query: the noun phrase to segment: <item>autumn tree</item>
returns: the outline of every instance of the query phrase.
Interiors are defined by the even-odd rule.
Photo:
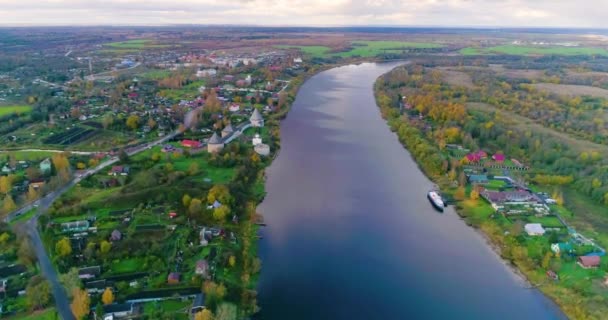
[[[69,238],[65,237],[64,237],[58,241],[55,246],[55,252],[61,257],[65,257],[71,254],[72,252],[72,247]]]
[[[100,244],[100,250],[101,254],[105,254],[109,253],[112,247],[112,244],[106,240],[102,240]]]
[[[184,207],[188,208],[190,205],[192,199],[188,194],[184,194],[184,196],[182,198],[182,203]]]
[[[51,301],[51,290],[49,282],[41,276],[35,276],[30,279],[26,288],[26,300],[27,304],[31,310],[36,310],[41,309],[47,306]]]
[[[17,255],[19,262],[26,266],[30,267],[34,266],[35,262],[38,260],[31,242],[27,236],[22,236],[19,240],[20,244],[17,253]]]
[[[30,180],[35,180],[41,177],[42,173],[41,173],[40,169],[34,166],[29,166],[25,171],[26,177]]]
[[[234,320],[238,319],[238,317],[236,305],[229,303],[221,303],[217,308],[215,318],[215,320]]]
[[[459,186],[454,194],[454,198],[457,200],[464,200],[466,195],[465,189],[463,186]]]
[[[89,314],[90,310],[90,298],[86,290],[78,288],[74,289],[72,294],[73,298],[71,305],[70,305],[72,313],[77,320],[82,319]]]
[[[190,214],[194,215],[199,214],[202,212],[202,201],[199,199],[194,198],[194,199],[191,200],[188,209],[190,213]]]
[[[194,320],[213,320],[213,314],[210,310],[206,309],[203,309],[203,310],[195,314]]]
[[[10,195],[6,195],[4,198],[3,203],[3,210],[5,213],[9,213],[16,209],[17,207],[13,199]]]
[[[155,128],[157,124],[155,120],[151,117],[150,117],[147,122],[147,125],[151,128],[149,129],[153,129]]]
[[[32,201],[36,200],[39,196],[38,191],[33,185],[29,185],[28,190],[26,197],[28,201]]]
[[[138,127],[139,126],[140,120],[139,116],[135,115],[131,115],[127,118],[126,122],[126,126],[132,130],[136,130]]]
[[[106,129],[111,126],[114,122],[114,118],[112,114],[106,114],[102,119],[102,125],[104,129]]]
[[[216,220],[221,221],[225,220],[228,215],[229,215],[231,211],[228,205],[223,205],[219,207],[214,209],[213,214],[213,216]]]
[[[0,193],[5,194],[5,195],[11,191],[12,187],[12,179],[9,177],[11,176],[0,176]]]
[[[106,288],[102,295],[102,298],[101,298],[104,305],[108,305],[113,303],[114,301],[114,295],[112,290],[109,286],[108,288]]]
[[[470,199],[475,201],[479,199],[480,195],[478,190],[475,188],[473,188],[470,193]]]
[[[214,185],[209,191],[207,197],[208,204],[209,203],[214,203],[217,199],[220,203],[227,204],[231,202],[232,198],[227,187],[224,185]]]
[[[188,175],[193,176],[198,174],[199,172],[199,167],[198,163],[194,162],[192,162],[189,166],[188,171]]]

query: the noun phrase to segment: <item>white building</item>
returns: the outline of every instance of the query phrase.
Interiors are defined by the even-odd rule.
[[[540,236],[544,235],[545,231],[541,224],[537,223],[529,223],[528,225],[527,223],[524,227],[525,232],[530,236]]]
[[[255,147],[256,146],[260,144],[262,144],[262,139],[259,134],[255,134],[254,138],[252,139],[252,143]]]
[[[217,71],[216,69],[208,68],[210,69],[206,69],[197,71],[196,76],[200,78],[203,77],[214,77],[217,75]]]
[[[221,132],[221,136],[222,138],[227,137],[233,134],[234,132],[234,130],[231,124],[229,123]]]

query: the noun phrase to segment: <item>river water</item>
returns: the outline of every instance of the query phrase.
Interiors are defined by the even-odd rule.
[[[260,252],[263,264],[259,285],[260,320],[367,319],[565,319],[557,307],[537,290],[527,289],[524,284],[489,247],[481,236],[459,219],[450,207],[442,214],[434,210],[425,196],[432,184],[423,174],[381,117],[374,99],[372,87],[376,78],[392,69],[397,64],[373,64],[369,63],[335,68],[312,77],[301,87],[289,116],[281,125],[282,148],[278,157],[267,171],[267,197],[259,208],[268,226],[261,231]]]

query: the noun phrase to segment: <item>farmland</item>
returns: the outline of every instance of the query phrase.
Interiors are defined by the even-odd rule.
[[[14,105],[10,106],[0,106],[0,117],[16,113],[17,114],[23,114],[31,112],[32,108],[32,106],[22,105]]]
[[[124,49],[128,50],[132,49],[137,50],[141,50],[147,48],[161,48],[169,46],[167,45],[154,44],[154,41],[145,39],[136,39],[134,40],[129,40],[120,42],[116,42],[105,44],[105,45],[114,49]]]
[[[461,49],[460,52],[463,55],[480,55],[495,54],[518,55],[528,56],[529,55],[579,55],[594,56],[592,55],[608,56],[608,50],[600,48],[584,47],[556,47],[534,46],[503,45],[485,48],[472,48],[472,47]]]
[[[62,145],[66,146],[69,145],[74,144],[87,139],[95,135],[97,131],[93,129],[78,127],[74,127],[64,132],[50,136],[43,141],[47,144]]]
[[[405,50],[412,49],[428,49],[439,48],[442,46],[434,43],[416,42],[392,41],[353,41],[350,48],[346,51],[338,52],[333,51],[331,48],[323,46],[298,46],[282,45],[276,47],[285,49],[290,48],[296,48],[301,50],[305,54],[318,58],[324,58],[333,56],[345,58],[357,56],[364,57],[372,57],[384,53],[399,53]]]

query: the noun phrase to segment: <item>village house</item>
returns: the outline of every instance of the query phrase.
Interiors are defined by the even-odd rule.
[[[473,153],[470,153],[465,156],[466,160],[470,163],[477,163],[481,161],[482,160],[487,158],[487,154],[485,151],[481,150],[478,151]]]
[[[101,269],[100,266],[93,266],[89,267],[85,267],[78,270],[78,275],[79,279],[90,279],[98,277],[101,273]]]
[[[551,244],[551,251],[557,254],[573,253],[574,251],[572,245],[569,243],[555,243]]]
[[[195,272],[197,275],[201,275],[204,278],[208,278],[209,276],[209,264],[206,259],[201,259],[196,262],[196,267]]]
[[[119,176],[117,175],[123,176],[127,176],[130,172],[130,167],[126,166],[113,166],[109,172],[108,171],[108,175],[115,176]]]
[[[207,144],[207,148],[209,153],[216,153],[221,151],[224,147],[224,143],[217,134],[217,133],[214,132],[212,136],[208,141]]]
[[[486,184],[488,183],[488,179],[487,175],[479,174],[481,175],[472,174],[467,176],[467,179],[470,184]]]
[[[254,127],[264,127],[264,121],[263,117],[259,111],[258,109],[254,109],[253,113],[250,118],[251,125]]]
[[[40,170],[43,174],[47,174],[51,172],[51,161],[49,158],[45,158],[39,165]]]
[[[181,143],[182,146],[188,148],[200,148],[202,144],[198,141],[185,139],[186,140],[182,140]]]
[[[197,71],[196,76],[200,78],[203,77],[214,77],[217,75],[217,71],[216,69],[208,68],[210,69],[206,69]]]
[[[110,240],[114,242],[119,241],[122,239],[122,234],[119,230],[115,229],[116,230],[113,230],[110,236]]]
[[[505,161],[505,155],[500,153],[499,153],[492,155],[492,158],[495,162],[502,163]]]
[[[136,315],[139,314],[140,310],[138,306],[133,303],[129,303],[119,304],[113,303],[115,304],[105,305],[103,307],[104,314],[103,317],[104,320],[110,320],[127,318],[131,318]]]
[[[526,190],[502,191],[497,191],[483,190],[480,194],[482,198],[489,202],[496,211],[503,210],[507,206],[515,206],[519,205],[532,207],[540,209],[547,209],[543,201],[534,194]]]
[[[530,236],[541,236],[545,234],[545,230],[540,223],[529,223],[524,226],[524,228],[525,232]]]
[[[60,226],[62,232],[82,232],[88,230],[88,229],[90,225],[89,221],[85,220],[79,220],[81,221],[77,221],[62,223]]]
[[[594,256],[582,256],[578,257],[577,262],[580,266],[586,269],[593,268],[597,268],[600,264],[601,260],[599,256],[598,256],[592,255]]]
[[[177,284],[180,282],[181,274],[178,272],[170,272],[167,279],[167,283],[171,285],[173,284]]]

